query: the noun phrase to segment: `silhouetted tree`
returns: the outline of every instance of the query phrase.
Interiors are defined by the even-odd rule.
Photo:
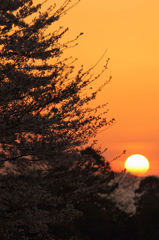
[[[104,239],[111,240],[136,240],[136,225],[133,218],[131,217],[116,206],[115,202],[114,202],[109,199],[106,198],[98,199],[98,201],[93,201],[96,199],[92,199],[92,201],[85,202],[80,205],[80,208],[83,213],[83,216],[79,217],[80,218],[76,221],[84,240],[86,236],[88,238],[86,239],[95,240],[106,240]]]
[[[35,171],[30,170],[25,173],[16,175],[12,174],[0,176],[0,239],[3,240],[23,239],[28,240],[46,240],[61,239],[68,240],[77,239],[82,240],[87,239],[96,239],[91,236],[105,236],[107,235],[108,239],[112,240],[111,236],[116,232],[114,228],[118,223],[121,215],[121,211],[117,210],[114,204],[100,196],[101,193],[110,193],[117,187],[108,184],[113,178],[113,173],[109,165],[105,160],[101,158],[101,162],[94,158],[91,159],[92,165],[89,164],[90,160],[88,155],[83,155],[79,153],[65,154],[67,153],[59,153],[53,156],[54,163],[50,169]],[[103,240],[106,238],[98,238]],[[99,159],[101,157],[97,154]]]
[[[154,176],[149,176],[142,180],[139,187],[136,191],[136,196],[135,200],[136,208],[136,220],[138,228],[138,239],[151,240],[155,240],[159,238],[159,220],[158,222],[159,216],[159,178]]]
[[[82,33],[73,40],[62,43],[61,39],[69,29],[60,27],[55,30],[52,26],[53,31],[48,30],[49,27],[60,19],[71,8],[78,3],[78,0],[65,0],[59,8],[55,4],[44,11],[43,6],[45,2],[35,5],[32,0],[1,0],[0,9],[0,143],[3,151],[0,151],[1,163],[7,160],[15,160],[26,155],[31,155],[33,160],[38,159],[45,160],[53,154],[58,149],[63,150],[67,150],[80,145],[88,143],[89,138],[96,135],[97,131],[102,127],[111,124],[114,120],[107,121],[105,117],[106,110],[104,111],[106,104],[93,108],[88,105],[96,96],[98,92],[102,90],[109,80],[107,80],[96,90],[91,90],[91,83],[95,81],[106,71],[108,60],[104,67],[98,75],[92,76],[93,67],[84,72],[83,65],[77,72],[75,69],[75,62],[70,58],[63,58],[63,54],[64,50],[74,45],[79,37]]]

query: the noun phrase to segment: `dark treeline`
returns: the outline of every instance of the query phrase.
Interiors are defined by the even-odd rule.
[[[55,164],[50,169],[43,171],[28,170],[25,174],[16,175],[11,173],[0,178],[0,189],[1,193],[0,198],[0,233],[1,239],[37,239],[86,239],[117,239],[120,232],[122,239],[127,239],[127,230],[124,225],[129,221],[128,216],[123,212],[116,208],[115,204],[106,198],[102,198],[99,194],[110,194],[117,186],[116,184],[108,186],[108,183],[113,179],[114,175],[109,166],[104,160],[99,153],[90,148],[86,148],[82,153],[66,154],[57,154],[53,159]]]
[[[117,207],[116,203],[109,198],[110,194],[118,188],[118,183],[113,183],[114,175],[109,162],[105,160],[100,151],[91,147],[86,147],[91,137],[95,137],[99,129],[113,125],[114,119],[106,119],[107,109],[107,103],[94,108],[92,103],[96,96],[109,81],[111,77],[106,80],[98,89],[94,90],[91,84],[98,80],[100,76],[106,72],[109,59],[105,63],[103,68],[97,75],[93,75],[94,66],[85,71],[82,65],[78,71],[74,65],[74,61],[71,57],[63,58],[64,50],[76,45],[81,33],[73,40],[64,43],[60,40],[67,33],[68,28],[60,27],[54,30],[53,25],[57,21],[79,2],[78,0],[63,0],[60,7],[54,3],[43,12],[43,5],[47,6],[47,1],[40,2],[36,5],[33,0],[0,0],[0,168],[1,172],[0,179],[0,240],[107,240],[127,240],[158,239],[159,230],[158,217],[158,193],[159,179],[154,177],[149,177],[142,180],[139,187],[136,191],[135,203],[136,207],[136,213],[132,215],[126,213]],[[45,30],[52,25],[53,32],[49,33]]]
[[[114,201],[106,197],[114,191],[118,186],[118,184],[110,184],[114,178],[114,174],[109,165],[99,153],[91,148],[87,148],[80,153],[75,152],[71,154],[62,153],[57,155],[53,158],[55,165],[46,170],[36,170],[31,169],[26,171],[25,174],[14,174],[10,173],[6,175],[0,176],[0,235],[2,240],[22,239],[29,240],[50,240],[54,239],[61,240],[70,240],[74,239],[79,240],[143,240],[158,239],[159,235],[159,224],[158,220],[159,216],[159,178],[153,177],[147,177],[141,181],[139,187],[136,191],[135,203],[136,207],[136,212],[134,215],[126,213],[117,207]]]

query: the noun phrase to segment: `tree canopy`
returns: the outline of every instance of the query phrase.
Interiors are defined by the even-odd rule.
[[[116,239],[118,232],[113,230],[122,215],[125,222],[128,216],[118,209],[112,201],[101,197],[102,193],[109,194],[118,186],[109,184],[114,177],[108,161],[103,158],[99,151],[95,151],[90,147],[77,152],[73,151],[76,147],[86,145],[91,137],[95,136],[102,127],[111,125],[115,120],[106,120],[107,106],[104,102],[102,106],[90,107],[90,103],[111,79],[109,78],[96,89],[92,89],[92,85],[107,69],[108,61],[97,75],[93,75],[94,65],[85,71],[83,66],[76,70],[75,60],[70,57],[65,58],[63,54],[66,49],[75,46],[82,32],[74,39],[66,42],[61,41],[69,28],[57,27],[53,28],[54,24],[80,1],[76,0],[63,0],[61,6],[53,5],[44,10],[46,1],[36,4],[31,0],[1,0],[0,9],[0,133],[0,162],[2,167],[5,162],[16,163],[16,168],[8,169],[7,175],[0,175],[0,238],[7,240],[15,239],[36,240],[44,239],[48,240],[59,239],[72,240],[91,239],[101,235],[101,239]],[[92,233],[91,229],[96,223],[97,218],[103,226],[97,226]],[[36,162],[40,165],[34,167],[31,162]],[[107,221],[107,228],[104,227],[104,221]],[[120,232],[125,236],[125,229]],[[48,30],[50,26],[53,31]],[[85,224],[89,220],[90,224]]]
[[[111,234],[113,230],[114,222],[111,220],[113,215],[115,223],[119,219],[118,215],[123,214],[115,208],[115,205],[110,200],[104,199],[100,196],[100,193],[109,193],[113,191],[116,186],[107,184],[115,177],[109,165],[101,155],[96,152],[96,158],[94,156],[95,150],[92,150],[92,153],[85,152],[81,154],[77,153],[67,154],[69,153],[59,153],[53,156],[54,164],[51,168],[45,171],[39,170],[28,170],[24,173],[20,174],[16,174],[0,175],[0,235],[2,240],[22,239],[29,240],[42,240],[63,239],[67,240],[76,239],[91,239],[91,233],[88,225],[86,233],[83,225],[89,216],[89,212],[88,205],[92,208],[91,212],[93,219],[97,217],[96,214],[98,211],[99,218],[102,225],[102,233],[100,233],[98,226],[94,232],[96,235],[100,234],[107,235]],[[102,217],[107,223],[107,230],[103,228]],[[105,210],[103,210],[103,206],[105,206]]]
[[[97,90],[91,90],[91,84],[104,74],[107,68],[108,60],[100,73],[96,75],[92,75],[93,66],[85,71],[82,65],[77,71],[74,60],[70,57],[63,58],[64,51],[75,44],[82,33],[73,40],[68,41],[63,44],[61,40],[68,30],[68,28],[61,27],[53,28],[53,24],[61,19],[61,17],[65,14],[79,2],[75,0],[66,0],[57,8],[56,3],[44,10],[45,1],[36,5],[32,0],[19,1],[15,0],[8,0],[6,1],[1,1],[0,10],[0,104],[0,142],[2,150],[0,153],[1,163],[7,160],[17,159],[26,155],[31,155],[33,159],[47,160],[47,155],[51,156],[57,149],[66,150],[88,143],[90,137],[95,136],[100,128],[110,125],[114,122],[114,119],[110,120],[106,119],[107,108],[105,103],[94,108],[90,107],[89,103],[96,98],[97,93],[100,92],[110,79],[108,78]],[[51,25],[53,30],[49,33],[48,29]]]

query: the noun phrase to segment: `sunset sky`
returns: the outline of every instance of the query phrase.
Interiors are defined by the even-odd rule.
[[[116,1],[118,0],[102,0],[98,1],[94,0],[82,0],[79,4],[66,15],[62,20],[62,24],[69,27],[70,30],[66,37],[73,37],[81,32],[85,32],[79,41],[79,46],[68,51],[68,53],[78,58],[78,62],[86,67],[93,65],[100,58],[104,51],[108,48],[106,57],[110,57],[109,67],[107,76],[112,75],[112,81],[105,89],[97,99],[98,103],[109,102],[110,113],[109,114],[110,117],[115,117],[117,123],[106,131],[98,135],[99,143],[102,148],[109,147],[106,156],[109,160],[118,155],[124,148],[128,152],[120,159],[113,162],[113,167],[120,170],[123,168],[123,163],[128,156],[135,153],[139,153],[144,155],[150,160],[150,169],[146,174],[159,174],[159,135],[159,126],[158,122],[159,118],[159,107],[158,109],[159,96],[158,92],[159,86],[159,32],[158,28],[159,18],[159,0],[136,0],[132,1],[124,0]]]

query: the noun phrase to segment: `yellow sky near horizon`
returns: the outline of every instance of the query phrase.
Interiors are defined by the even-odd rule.
[[[61,21],[62,25],[68,26],[70,30],[66,37],[70,38],[75,36],[81,32],[85,32],[79,41],[79,46],[68,51],[68,54],[78,57],[78,61],[86,67],[94,64],[100,58],[104,51],[108,48],[106,57],[110,57],[110,62],[107,76],[112,75],[113,77],[112,81],[98,97],[96,102],[101,103],[108,101],[110,110],[109,117],[115,117],[117,122],[113,127],[102,133],[98,136],[101,147],[109,147],[105,157],[111,158],[122,151],[123,149],[127,149],[127,154],[114,163],[115,168],[122,169],[125,158],[131,154],[138,153],[145,155],[149,158],[150,164],[150,171],[146,174],[159,174],[159,150],[158,146],[159,142],[159,123],[159,107],[158,109],[159,96],[158,92],[159,86],[159,32],[158,28],[159,18],[159,0],[154,0],[150,1],[146,0],[136,0],[132,1],[124,0],[102,0],[98,1],[94,0],[82,0],[79,4],[68,13]]]

